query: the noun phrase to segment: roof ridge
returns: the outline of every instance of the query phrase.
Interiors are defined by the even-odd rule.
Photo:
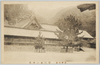
[[[7,28],[12,28],[19,29],[28,30],[32,30],[30,29],[21,28],[17,27],[5,26]],[[34,29],[31,31],[42,31],[51,32],[55,32],[53,31],[46,30],[38,29]]]
[[[58,25],[50,24],[44,23],[40,23],[41,26],[41,24],[46,25],[56,26]]]

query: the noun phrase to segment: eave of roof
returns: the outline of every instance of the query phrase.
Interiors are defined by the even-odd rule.
[[[41,35],[45,38],[49,38],[58,39],[58,38],[54,33],[54,32],[43,31],[39,30],[32,30],[22,29],[14,28],[4,27],[4,35],[8,35],[21,36],[34,37],[38,37],[40,31],[42,34]]]
[[[58,37],[54,34],[56,33],[48,31],[40,30],[33,30],[23,29],[19,28],[21,29],[17,28],[14,28],[4,27],[4,35],[11,35],[16,36],[20,36],[33,37],[38,37],[39,33],[40,32],[41,32],[43,37],[46,38],[58,39]],[[87,32],[85,31],[81,32],[83,31],[81,30],[78,31],[83,33],[79,34],[78,37],[89,38],[94,38]]]

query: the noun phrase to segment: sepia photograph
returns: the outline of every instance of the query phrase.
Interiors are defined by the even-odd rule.
[[[2,3],[1,1],[2,7],[2,18],[1,25],[2,31],[2,35],[1,48],[2,46],[1,53],[1,63],[4,64],[59,64],[78,63],[99,63],[99,13],[98,15],[99,9],[99,2],[97,1],[89,1],[85,2],[77,1],[48,1],[50,2],[44,1],[38,1],[26,2],[28,1],[16,2],[18,1],[12,2],[8,1],[8,2],[3,1]]]

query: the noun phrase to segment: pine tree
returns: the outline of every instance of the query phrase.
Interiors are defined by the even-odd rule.
[[[41,36],[41,32],[40,31],[38,37],[36,37],[35,45],[34,45],[36,50],[40,52],[42,52],[40,51],[45,49],[44,46],[44,42],[45,44],[43,36]]]
[[[58,38],[62,40],[61,43],[63,46],[64,48],[66,45],[66,49],[68,49],[68,46],[73,46],[74,45],[74,41],[75,43],[77,39],[78,40],[80,39],[76,36],[82,33],[83,31],[79,33],[79,28],[81,25],[80,21],[78,21],[80,20],[74,17],[76,16],[71,15],[69,16],[68,16],[61,21],[61,19],[59,24],[58,22],[58,27],[63,31],[60,31],[56,30],[58,31],[54,33],[58,36]],[[78,44],[79,43],[77,43],[77,44]]]

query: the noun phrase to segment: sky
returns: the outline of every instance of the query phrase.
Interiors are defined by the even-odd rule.
[[[35,2],[28,4],[28,8],[34,12],[36,16],[37,17],[38,17],[43,20],[43,23],[51,22],[53,20],[51,20],[60,10],[74,8],[72,7],[77,7],[79,5],[85,3],[83,2],[61,2],[57,1],[59,2]]]

